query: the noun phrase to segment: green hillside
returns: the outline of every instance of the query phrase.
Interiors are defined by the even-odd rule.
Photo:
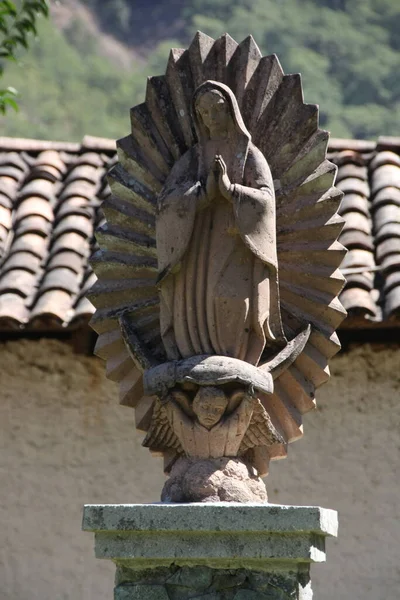
[[[129,107],[142,100],[147,75],[163,72],[170,45],[186,45],[197,28],[216,38],[227,30],[239,42],[251,32],[264,53],[277,53],[286,72],[302,72],[306,101],[321,104],[321,125],[331,131],[334,136],[366,138],[400,134],[400,2],[396,0],[230,0],[154,0],[88,0],[85,5],[89,7],[102,31],[137,52],[144,60],[132,58],[129,68],[117,66],[116,62],[99,51],[100,40],[89,32],[85,22],[77,18],[61,30],[51,22],[41,22],[38,37],[28,52],[23,53],[18,64],[7,65],[3,84],[17,87],[20,93],[20,111],[17,115],[11,112],[1,120],[1,135],[78,141],[86,134],[117,138],[126,134],[129,127]]]

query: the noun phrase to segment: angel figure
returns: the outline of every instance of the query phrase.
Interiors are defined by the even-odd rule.
[[[206,80],[194,93],[192,111],[198,143],[187,151],[175,164],[159,196],[156,231],[161,303],[160,314],[161,333],[168,359],[175,360],[201,354],[229,356],[257,366],[264,350],[278,351],[287,344],[281,322],[278,284],[274,187],[270,169],[262,153],[251,141],[251,137],[244,123],[234,94],[225,84]]]
[[[143,444],[156,452],[163,452],[173,449],[179,454],[192,458],[207,459],[211,458],[243,456],[248,449],[258,446],[269,446],[276,443],[282,443],[283,439],[276,430],[261,403],[254,395],[245,390],[237,390],[228,395],[221,387],[205,386],[199,388],[191,403],[189,394],[179,389],[171,391],[164,402],[157,399],[154,410],[152,423]]]

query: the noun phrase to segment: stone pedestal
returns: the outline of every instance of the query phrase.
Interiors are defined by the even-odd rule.
[[[114,600],[311,600],[310,563],[325,561],[325,537],[337,535],[337,512],[317,507],[286,506],[265,504],[199,503],[195,504],[90,505],[84,507],[83,530],[95,532],[95,557],[113,560],[117,565]]]

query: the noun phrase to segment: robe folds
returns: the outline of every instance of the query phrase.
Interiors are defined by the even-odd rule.
[[[250,141],[244,161],[243,175],[240,182],[234,182],[230,201],[218,191],[212,199],[208,197],[204,180],[199,175],[202,149],[199,144],[188,151],[174,165],[159,197],[156,231],[157,251],[159,259],[160,313],[161,336],[169,359],[178,359],[200,354],[212,354],[230,356],[257,365],[265,348],[276,349],[286,344],[282,328],[279,305],[274,188],[270,169],[262,153]]]

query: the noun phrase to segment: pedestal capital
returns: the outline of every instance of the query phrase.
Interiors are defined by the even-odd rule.
[[[176,565],[184,566],[205,565],[214,568],[246,568],[269,569],[272,565],[323,562],[325,558],[325,537],[337,535],[337,515],[335,511],[318,507],[289,506],[265,504],[205,503],[188,504],[86,505],[84,509],[83,530],[95,532],[95,548],[97,557],[111,559],[115,562],[142,568],[148,567]]]

